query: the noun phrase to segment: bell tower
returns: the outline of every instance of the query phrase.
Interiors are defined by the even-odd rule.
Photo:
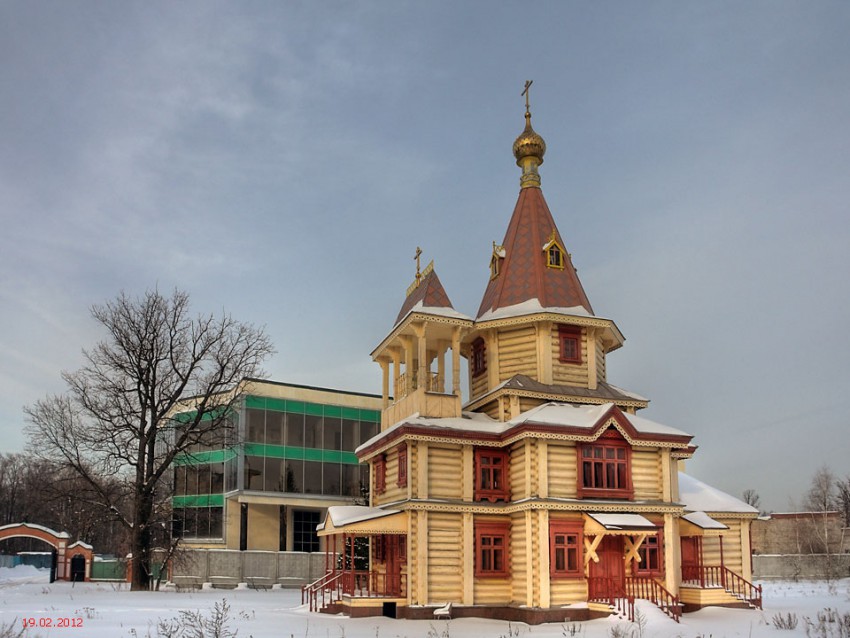
[[[630,411],[646,406],[647,400],[618,390],[606,382],[606,355],[623,345],[624,338],[613,321],[595,315],[562,236],[543,196],[539,171],[546,151],[546,142],[532,127],[530,105],[530,80],[522,92],[525,102],[525,127],[513,144],[513,154],[521,171],[519,196],[501,244],[494,243],[490,261],[490,276],[473,327],[464,341],[464,353],[469,359],[470,400],[465,409],[484,411],[496,419],[507,420],[541,403],[552,400],[586,403],[614,402]]]
[[[416,272],[391,332],[372,353],[372,359],[380,364],[383,374],[382,394],[383,398],[382,429],[386,429],[398,421],[413,416],[441,418],[461,416],[461,342],[472,326],[472,319],[454,309],[434,269],[433,260],[424,269],[420,269],[421,248],[416,249]]]

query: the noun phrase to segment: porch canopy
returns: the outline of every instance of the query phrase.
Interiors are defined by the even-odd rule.
[[[622,513],[586,513],[584,529],[585,541],[585,563],[592,561],[596,563],[600,561],[597,551],[603,538],[608,535],[624,536],[626,554],[625,561],[632,559],[637,562],[641,560],[638,550],[647,537],[657,532],[658,526],[646,518],[638,514]]]
[[[372,536],[384,534],[407,534],[408,528],[407,513],[399,510],[392,510],[363,506],[333,506],[328,508],[325,520],[317,526],[317,536],[329,536],[343,534],[355,536]]]
[[[720,536],[729,529],[728,526],[712,518],[704,512],[698,511],[694,512],[690,512],[682,516],[680,520],[680,536]]]
[[[590,535],[633,535],[637,533],[654,533],[658,526],[639,514],[617,513],[587,513],[586,518],[584,533]]]

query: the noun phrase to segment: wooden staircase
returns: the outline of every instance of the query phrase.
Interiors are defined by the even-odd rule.
[[[721,588],[740,601],[748,604],[751,608],[762,609],[763,599],[761,585],[755,585],[724,566],[688,566],[682,568],[682,580],[683,584],[697,585],[703,589],[715,587]]]

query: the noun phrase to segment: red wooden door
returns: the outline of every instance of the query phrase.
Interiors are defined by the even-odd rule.
[[[625,567],[623,538],[619,536],[605,536],[597,549],[598,562],[590,561],[590,573],[591,599],[598,598],[611,598],[619,596],[625,585]]]
[[[681,550],[682,580],[687,582],[700,580],[701,552],[701,537],[681,537]]]

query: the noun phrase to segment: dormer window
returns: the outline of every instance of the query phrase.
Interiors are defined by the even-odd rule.
[[[543,252],[545,253],[547,262],[547,268],[564,269],[565,265],[565,258],[566,252],[562,246],[557,241],[554,229],[553,230],[548,241],[543,247]]]
[[[500,270],[502,260],[505,258],[505,251],[504,247],[497,245],[493,241],[493,252],[491,257],[490,268],[491,273],[490,278],[492,280],[499,276]]]
[[[484,340],[479,337],[473,341],[472,346],[471,360],[472,376],[475,377],[486,372],[486,348]]]

